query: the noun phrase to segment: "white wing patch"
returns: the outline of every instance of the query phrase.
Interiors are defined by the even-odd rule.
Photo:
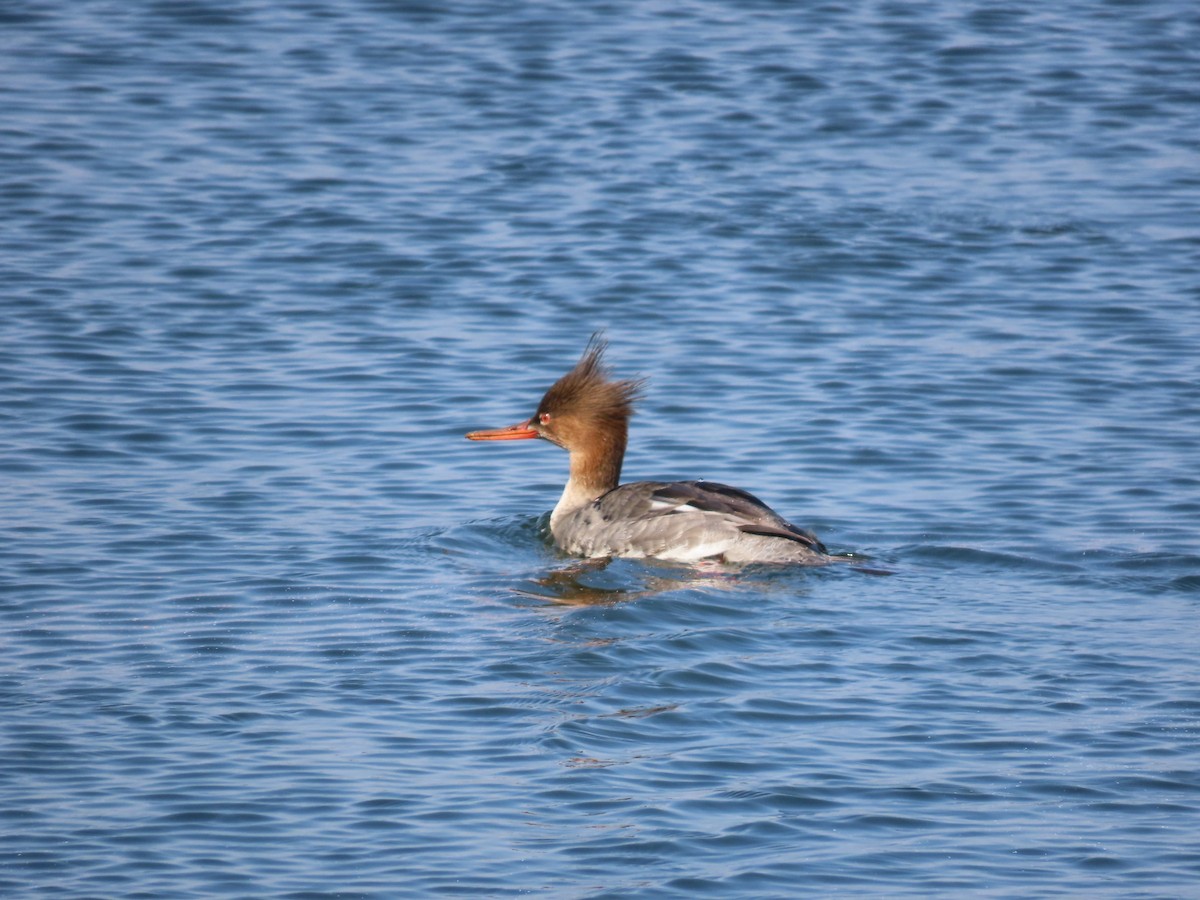
[[[647,512],[652,513],[693,513],[706,512],[706,510],[701,509],[686,502],[682,502],[677,499],[673,500],[653,499],[649,503]]]

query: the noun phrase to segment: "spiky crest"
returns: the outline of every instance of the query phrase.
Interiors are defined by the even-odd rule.
[[[592,336],[582,356],[574,368],[558,380],[544,395],[538,407],[537,416],[547,413],[554,417],[570,416],[587,425],[602,428],[613,428],[624,424],[633,413],[643,385],[643,380],[613,380],[609,368],[603,359],[608,344],[599,332]]]

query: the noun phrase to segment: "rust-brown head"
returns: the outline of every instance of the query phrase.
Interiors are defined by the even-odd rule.
[[[544,438],[570,451],[607,457],[616,455],[618,468],[625,449],[628,419],[632,413],[642,385],[642,380],[613,380],[603,358],[608,342],[594,334],[577,365],[556,382],[544,395],[534,416],[527,420],[506,428],[470,432],[466,437],[471,440],[488,441]]]

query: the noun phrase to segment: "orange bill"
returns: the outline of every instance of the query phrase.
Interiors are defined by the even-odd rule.
[[[488,430],[475,431],[467,434],[466,439],[477,441],[496,441],[530,439],[539,437],[538,432],[531,427],[531,420],[527,420],[508,427]]]

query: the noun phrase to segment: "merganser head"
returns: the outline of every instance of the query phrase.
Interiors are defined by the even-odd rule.
[[[627,431],[627,420],[631,416],[642,385],[642,380],[613,380],[603,358],[608,342],[594,334],[580,360],[572,370],[560,378],[544,395],[533,417],[510,427],[472,432],[465,436],[474,441],[489,441],[543,438],[569,451],[593,449],[603,453],[623,455]]]

